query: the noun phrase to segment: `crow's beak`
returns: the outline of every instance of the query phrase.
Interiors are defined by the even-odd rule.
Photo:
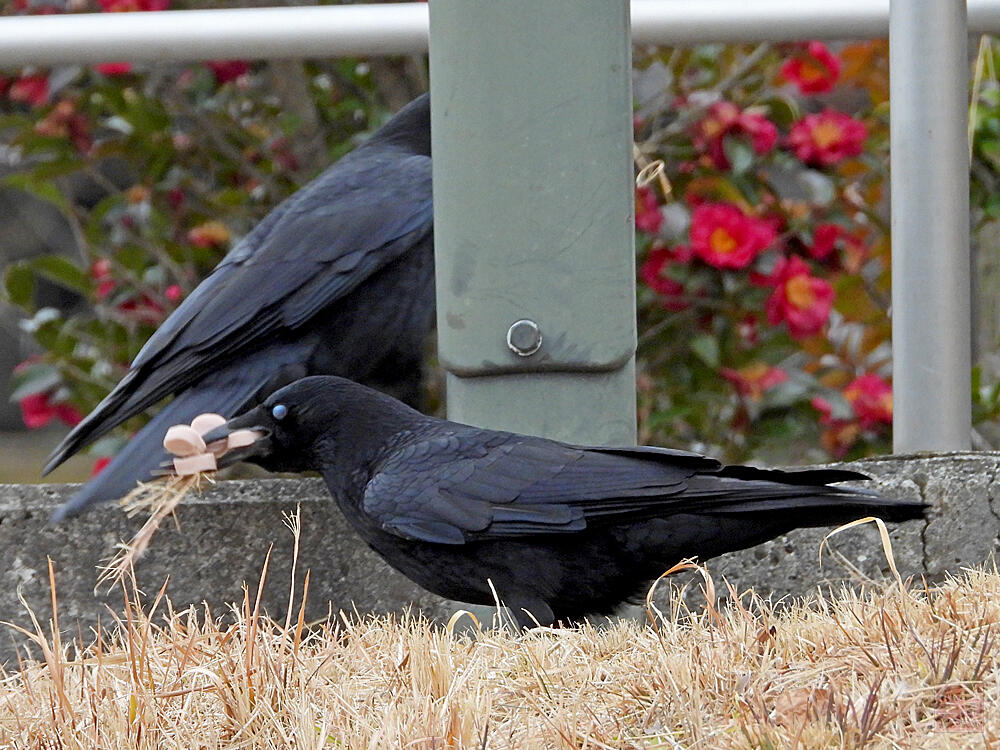
[[[271,451],[270,430],[259,424],[260,413],[256,408],[245,414],[230,420],[225,424],[206,433],[202,436],[211,451],[213,444],[222,441],[237,442],[239,446],[230,448],[216,459],[219,469],[250,458],[267,456]]]

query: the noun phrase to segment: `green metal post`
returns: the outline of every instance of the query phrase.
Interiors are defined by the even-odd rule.
[[[634,352],[636,347],[629,2],[622,0],[430,0],[430,51],[439,353],[447,373],[448,418],[467,423],[548,436],[579,443],[632,444],[635,440]]]

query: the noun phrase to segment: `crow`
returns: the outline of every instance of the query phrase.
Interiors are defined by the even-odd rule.
[[[166,320],[140,350],[126,375],[99,405],[66,436],[48,459],[44,474],[122,422],[172,395],[173,399],[128,443],[112,462],[54,514],[54,523],[96,502],[120,497],[148,478],[167,456],[160,445],[166,429],[206,411],[232,415],[252,406],[279,387],[307,375],[337,374],[390,390],[411,403],[418,401],[424,342],[433,324],[434,294],[429,96],[424,94],[403,108],[368,140],[279,205],[254,228]]]
[[[275,392],[262,404],[205,435],[205,441],[221,440],[235,429],[256,430],[254,442],[223,455],[220,466],[246,460],[276,471],[319,470],[340,509],[365,542],[395,568],[427,590],[456,601],[494,604],[492,585],[523,627],[611,613],[621,602],[638,598],[658,575],[684,557],[706,558],[755,545],[795,528],[836,524],[872,514],[894,522],[922,518],[925,506],[919,502],[886,499],[871,491],[828,485],[869,478],[853,471],[826,469],[794,471],[766,470],[722,463],[699,454],[654,447],[585,447],[537,437],[479,428],[423,415],[387,395],[335,376],[306,377]]]

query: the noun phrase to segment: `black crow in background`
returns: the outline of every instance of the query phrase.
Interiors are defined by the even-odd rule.
[[[651,447],[579,447],[541,438],[472,427],[424,415],[383,394],[339,377],[305,377],[272,394],[264,403],[205,436],[206,441],[221,439],[234,429],[249,428],[260,432],[255,443],[222,456],[220,466],[246,459],[276,471],[319,470],[342,512],[366,542],[395,568],[434,593],[463,602],[493,604],[488,578],[524,627],[532,622],[523,609],[543,624],[610,612],[620,603],[643,593],[657,576],[684,557],[706,558],[755,545],[795,528],[836,524],[872,514],[894,522],[923,517],[923,503],[885,499],[870,491],[827,486],[832,482],[867,479],[863,474],[839,470],[780,471],[721,465],[717,460],[690,453]]]
[[[418,398],[424,340],[432,325],[434,307],[429,95],[425,94],[405,107],[368,140],[278,206],[253,229],[169,317],[143,347],[120,383],[56,448],[45,467],[45,473],[122,422],[171,395],[175,398],[150,421],[97,477],[91,480],[52,517],[55,522],[96,502],[123,496],[168,458],[161,444],[166,429],[204,412],[238,414],[284,384],[310,374],[336,374],[389,389],[411,402]]]

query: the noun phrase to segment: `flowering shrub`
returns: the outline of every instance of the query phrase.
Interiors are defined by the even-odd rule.
[[[643,439],[670,444],[684,443],[739,459],[813,460],[887,450],[892,414],[887,308],[889,292],[886,187],[887,170],[886,49],[881,43],[847,45],[835,50],[814,40],[800,45],[737,47],[705,46],[686,51],[653,50],[637,56],[637,148],[643,172],[637,194],[636,221],[640,254],[640,409]],[[665,180],[642,178],[660,171]]]
[[[419,68],[408,73],[392,60],[369,64],[356,61],[253,63],[236,59],[171,66],[112,61],[96,66],[0,71],[0,156],[2,184],[28,192],[58,207],[79,243],[67,252],[16,262],[4,270],[4,297],[27,314],[23,324],[42,350],[14,372],[14,394],[29,428],[56,420],[75,425],[117,382],[148,336],[236,242],[279,201],[350,148],[355,136],[378,125],[394,109],[424,88]],[[0,13],[46,13],[79,10],[102,12],[166,10],[170,0],[19,0],[0,2]],[[68,310],[35,307],[35,286],[41,277],[76,293],[84,304]],[[113,453],[124,434],[142,424],[138,417],[119,435],[96,444],[97,455]],[[391,108],[385,104],[384,89],[396,97]]]
[[[641,440],[716,452],[733,459],[759,458],[786,463],[887,451],[892,411],[888,309],[887,144],[888,55],[884,42],[830,46],[814,41],[796,45],[726,46],[636,51],[636,152],[643,174],[636,192],[640,333],[639,386]],[[29,191],[59,207],[79,239],[78,260],[55,255],[17,263],[5,271],[6,298],[23,309],[42,354],[17,370],[14,393],[32,426],[57,418],[72,424],[117,382],[147,336],[236,241],[279,200],[349,148],[352,135],[379,123],[381,91],[398,90],[403,64],[341,61],[286,65],[276,76],[271,64],[223,60],[170,68],[115,60],[87,68],[29,69],[0,72],[0,118],[7,185]],[[1000,218],[1000,87],[986,80],[975,119],[974,204],[979,224]],[[73,314],[33,306],[37,278],[53,280],[85,299],[85,311]],[[72,0],[72,8],[99,12],[164,10],[170,0]],[[976,420],[990,420],[1000,414],[1000,388],[975,371]],[[8,0],[4,12],[63,13],[67,0]],[[72,179],[84,176],[104,189],[96,203],[79,200]],[[418,70],[408,92],[416,94],[424,82]]]

